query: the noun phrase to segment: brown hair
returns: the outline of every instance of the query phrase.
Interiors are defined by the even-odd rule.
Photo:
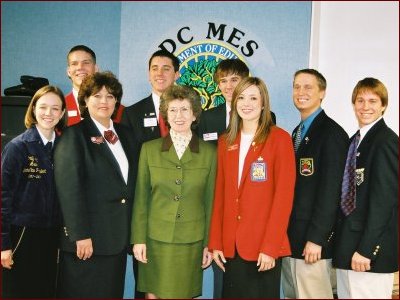
[[[248,77],[249,75],[249,69],[245,63],[239,59],[225,59],[227,60],[222,60],[218,65],[214,74],[214,78],[213,78],[215,83],[219,84],[220,79],[227,76],[231,74],[235,74],[240,76],[242,78]]]
[[[198,124],[202,110],[201,104],[201,100],[199,94],[192,88],[188,86],[172,85],[163,92],[160,98],[160,112],[161,116],[167,124],[167,116],[169,103],[174,100],[188,100],[191,106],[191,108],[196,119],[192,124],[192,126],[196,126]]]
[[[34,125],[38,123],[36,117],[34,113],[35,107],[38,100],[45,95],[49,93],[53,93],[59,97],[62,103],[62,110],[65,110],[66,106],[65,98],[63,92],[58,87],[50,85],[46,85],[37,91],[32,98],[28,107],[25,115],[24,122],[26,128],[30,128]],[[62,131],[62,130],[66,125],[66,121],[67,115],[65,112],[64,115],[58,122],[55,127],[58,131]]]
[[[79,106],[81,114],[83,118],[89,115],[87,108],[86,101],[89,97],[97,93],[104,87],[106,88],[108,92],[114,96],[117,102],[116,102],[113,114],[112,114],[111,118],[114,118],[119,108],[123,93],[122,86],[121,84],[112,72],[107,71],[103,72],[98,72],[91,75],[85,77],[83,81],[79,90],[78,97]]]
[[[267,87],[263,81],[259,78],[255,77],[247,77],[242,79],[235,89],[233,93],[232,99],[232,116],[226,134],[227,144],[230,145],[234,142],[243,125],[242,120],[239,115],[237,111],[237,102],[239,97],[241,93],[249,87],[254,85],[259,89],[261,97],[262,107],[263,107],[258,123],[258,127],[255,134],[253,141],[258,144],[262,143],[266,140],[273,125],[270,109],[269,95]]]
[[[369,91],[375,94],[380,98],[382,105],[385,109],[382,113],[382,115],[385,111],[388,105],[388,92],[385,86],[382,82],[377,79],[371,77],[367,77],[359,81],[356,85],[353,90],[352,97],[352,102],[353,106],[358,95],[358,94],[363,93],[367,91]]]
[[[298,74],[307,74],[315,76],[317,80],[319,89],[322,91],[325,91],[327,87],[327,83],[325,78],[321,73],[314,69],[303,69],[296,71],[294,75],[294,80]]]

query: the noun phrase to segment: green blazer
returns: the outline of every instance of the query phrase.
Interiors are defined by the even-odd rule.
[[[208,242],[208,234],[213,202],[216,170],[216,147],[212,144],[202,141],[194,133],[192,139],[180,160],[178,158],[170,136],[146,142],[142,146],[139,162],[132,221],[131,244],[145,244],[147,238],[168,243],[189,243],[202,241],[205,247]]]

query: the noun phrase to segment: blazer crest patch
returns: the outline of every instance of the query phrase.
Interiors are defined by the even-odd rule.
[[[251,181],[254,182],[259,182],[266,181],[267,179],[267,168],[266,164],[261,156],[257,159],[257,161],[252,163],[251,168]]]
[[[314,167],[313,158],[300,158],[300,174],[304,176],[309,176],[313,174],[314,172]]]
[[[364,179],[364,172],[365,168],[359,168],[361,169],[356,169],[356,182],[357,186],[359,186],[363,183]]]

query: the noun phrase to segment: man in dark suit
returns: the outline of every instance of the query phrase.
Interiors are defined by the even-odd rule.
[[[249,70],[246,64],[239,59],[227,59],[221,61],[217,67],[214,76],[214,81],[217,83],[220,90],[225,99],[225,104],[224,104],[203,112],[200,118],[200,121],[198,129],[198,135],[205,141],[210,141],[216,145],[219,136],[225,131],[229,124],[230,115],[233,92],[238,83],[244,78],[249,76]],[[276,125],[276,119],[275,114],[271,111],[272,120]]]
[[[291,257],[284,258],[282,270],[283,280],[283,290],[286,298],[317,298],[326,299],[333,298],[332,287],[330,281],[332,246],[336,216],[339,203],[342,177],[345,163],[348,143],[348,135],[336,122],[329,118],[321,107],[321,103],[325,95],[326,87],[326,81],[322,74],[313,69],[304,69],[296,72],[294,76],[293,89],[293,101],[301,116],[301,122],[295,129],[292,137],[296,154],[296,166],[297,170],[294,201],[288,229],[288,233],[292,253]]]
[[[171,53],[165,50],[159,50],[153,53],[149,61],[149,79],[152,89],[151,95],[132,105],[125,108],[122,116],[121,123],[129,126],[140,143],[161,137],[163,128],[163,120],[159,116],[160,95],[169,87],[174,84],[179,77],[179,59],[177,58]]]
[[[140,144],[152,140],[165,136],[167,132],[166,127],[159,113],[160,97],[163,92],[169,87],[174,84],[179,77],[179,59],[169,52],[165,50],[158,50],[152,54],[149,60],[149,79],[152,89],[151,95],[130,106],[126,107],[123,111],[122,116],[121,123],[129,127]],[[138,261],[133,258],[133,269],[135,280],[135,298],[144,298],[144,293],[137,291],[138,265]]]
[[[365,78],[358,82],[353,91],[352,98],[353,107],[360,129],[351,139],[355,149],[353,157],[355,164],[353,172],[349,169],[352,145],[349,149],[349,157],[343,179],[341,207],[338,218],[337,233],[334,250],[333,264],[337,269],[337,279],[338,297],[342,299],[363,299],[367,298],[392,299],[394,272],[399,271],[398,264],[399,245],[398,234],[398,180],[399,176],[398,135],[386,125],[383,116],[388,104],[388,92],[383,83],[374,78]],[[355,189],[355,193],[348,192],[350,184]]]

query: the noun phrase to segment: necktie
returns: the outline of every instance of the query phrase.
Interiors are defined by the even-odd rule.
[[[358,130],[349,147],[344,173],[342,184],[342,188],[341,201],[340,205],[343,212],[345,216],[349,215],[356,207],[356,202],[355,198],[356,194],[356,166],[357,146],[360,138],[360,134]]]
[[[159,116],[159,125],[161,137],[165,137],[168,133],[169,132],[168,128],[165,123],[163,118],[162,117],[160,113]]]
[[[294,148],[295,152],[297,152],[298,148],[300,145],[302,138],[302,131],[304,127],[303,121],[302,123],[301,121],[298,127],[296,132],[294,144]]]
[[[45,147],[45,150],[48,156],[48,157],[52,157],[52,142],[49,141],[44,147]]]
[[[109,143],[114,144],[119,140],[116,134],[111,130],[108,130],[104,132],[104,137]]]

